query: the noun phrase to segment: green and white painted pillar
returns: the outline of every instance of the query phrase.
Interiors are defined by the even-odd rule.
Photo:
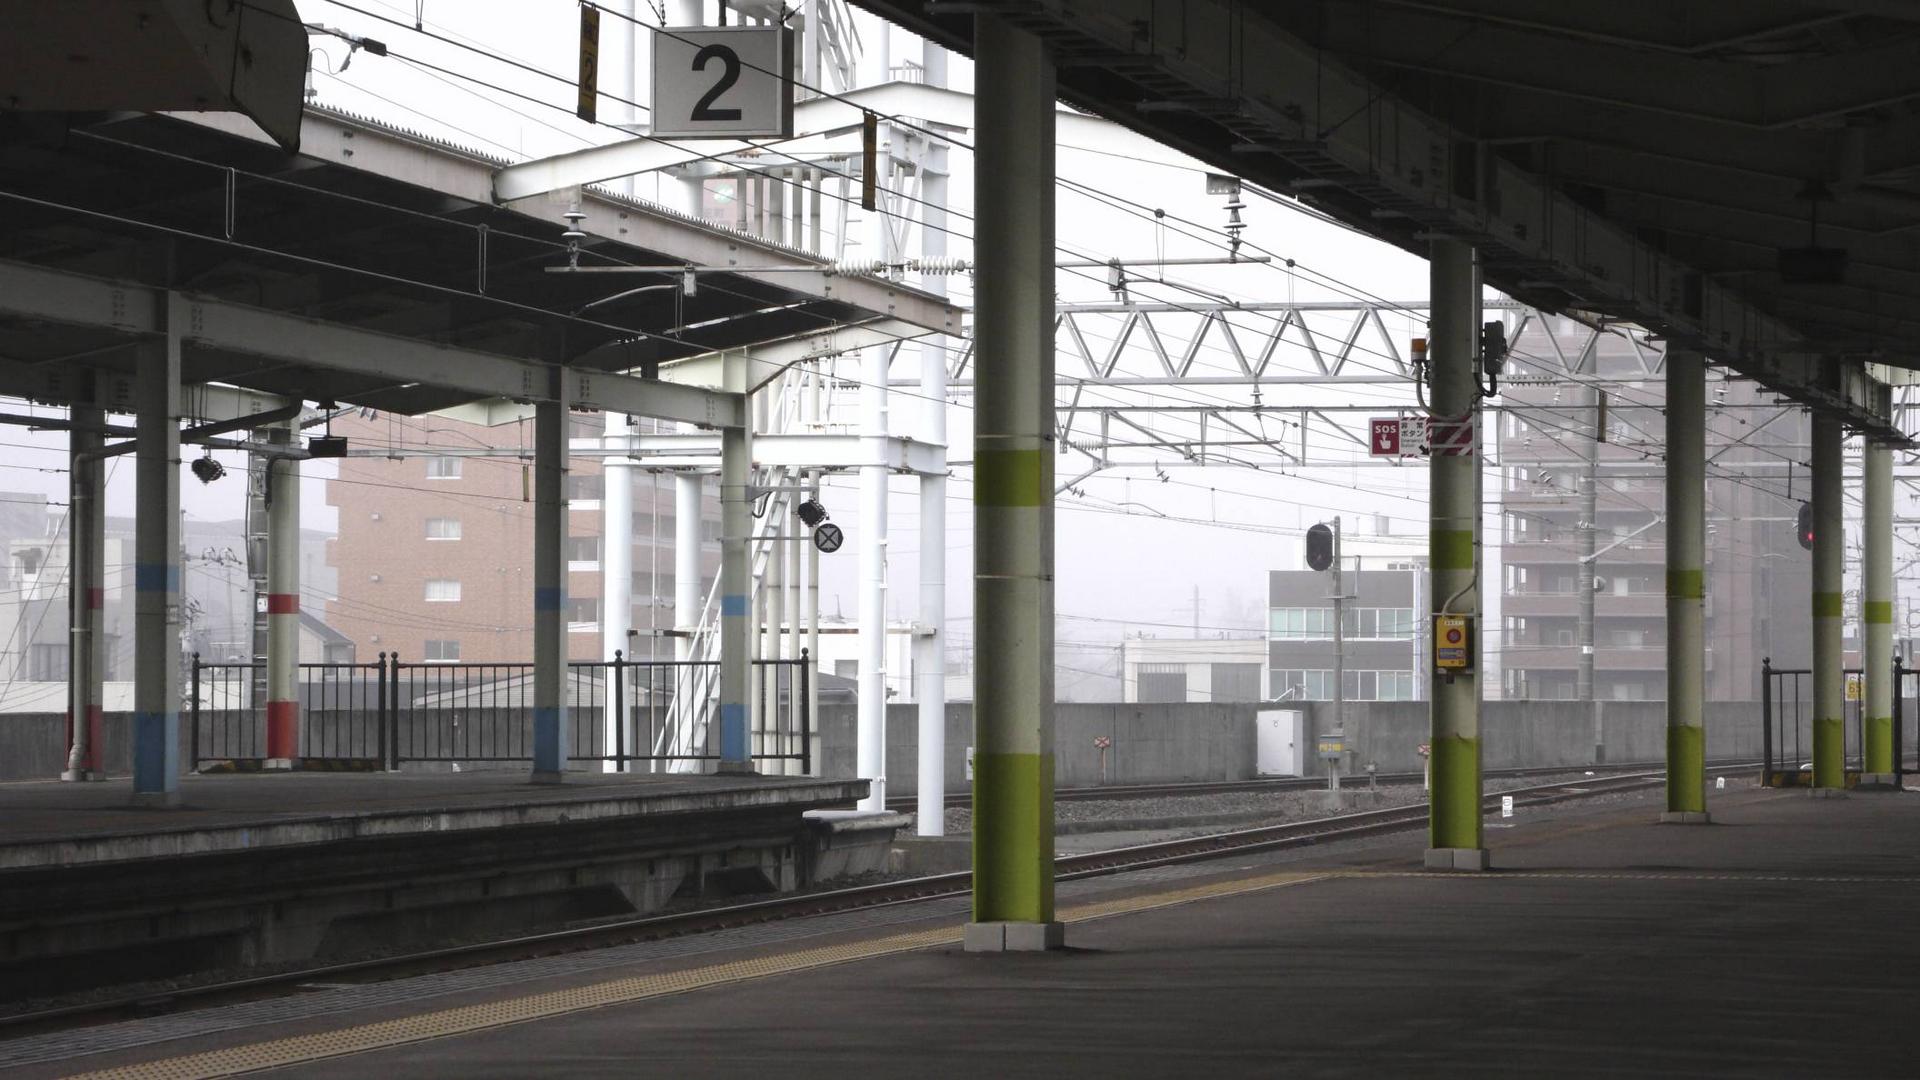
[[[1842,640],[1844,527],[1842,512],[1843,473],[1842,456],[1843,430],[1839,420],[1816,412],[1812,422],[1812,511],[1814,534],[1812,557],[1811,609],[1813,624],[1812,661],[1813,701],[1813,789],[1816,794],[1841,792],[1845,787],[1843,644]]]
[[[1704,360],[1699,353],[1674,349],[1666,357],[1667,409],[1666,435],[1667,719],[1667,803],[1662,822],[1700,825],[1710,821],[1705,804],[1704,742],[1704,604],[1705,514],[1704,463],[1705,397]]]
[[[1863,446],[1864,499],[1863,530],[1864,587],[1862,592],[1863,660],[1864,758],[1861,785],[1892,786],[1898,784],[1894,751],[1893,614],[1895,594],[1892,547],[1892,450],[1869,439]]]
[[[973,917],[963,936],[966,951],[1038,951],[1062,946],[1064,932],[1055,918],[1052,715],[1054,692],[1053,502],[1054,132],[1055,70],[1042,40],[989,15],[976,17],[976,73],[975,514],[975,703]]]
[[[1480,510],[1477,358],[1481,309],[1479,276],[1473,248],[1457,240],[1434,240],[1431,251],[1430,397],[1433,451],[1430,460],[1430,597],[1435,628],[1434,648],[1464,648],[1465,667],[1435,670],[1430,698],[1431,738],[1430,846],[1424,859],[1428,869],[1481,870],[1488,866],[1482,822],[1482,789],[1479,717],[1481,695],[1479,626],[1478,533]],[[1441,616],[1465,616],[1467,639],[1449,646]],[[1422,660],[1432,668],[1434,656]]]

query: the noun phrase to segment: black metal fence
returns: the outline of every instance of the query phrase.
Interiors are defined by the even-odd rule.
[[[473,769],[529,762],[533,759],[534,664],[528,663],[403,662],[397,655],[382,653],[374,664],[299,664],[300,760],[308,767],[396,769],[408,762],[432,762]],[[718,762],[717,661],[630,661],[617,652],[613,661],[568,662],[562,692],[568,707],[568,758],[656,770],[679,764]],[[266,710],[258,663],[208,663],[193,655],[188,708],[194,769],[216,762],[245,767],[264,758]],[[810,706],[810,662],[804,649],[799,660],[756,660],[751,667],[751,757],[758,766],[795,762],[802,774],[812,773],[814,736]],[[699,746],[675,745],[671,730],[676,722],[694,727]],[[676,706],[703,711],[693,721],[676,715]]]
[[[1762,665],[1763,755],[1763,785],[1781,787],[1810,784],[1813,737],[1813,680],[1810,668],[1775,668],[1767,657]],[[1864,751],[1865,707],[1863,686],[1858,696],[1850,694],[1843,701],[1843,766],[1850,774],[1861,770]],[[1907,679],[1920,673],[1905,667],[1900,657],[1893,661],[1893,757],[1896,777],[1906,773],[1905,703],[1914,696],[1908,693]],[[1843,677],[1851,680],[1862,678],[1862,668],[1845,668]]]

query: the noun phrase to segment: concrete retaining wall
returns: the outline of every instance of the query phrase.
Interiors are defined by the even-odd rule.
[[[1255,711],[1262,706],[1250,704],[1157,703],[1153,704],[1061,704],[1056,707],[1055,753],[1057,787],[1092,786],[1102,781],[1100,754],[1092,741],[1103,734],[1113,742],[1106,756],[1106,783],[1135,783],[1247,779],[1255,775]],[[1573,702],[1488,702],[1482,716],[1485,769],[1589,765],[1593,760],[1594,722],[1586,706]],[[1371,760],[1382,773],[1417,772],[1423,767],[1416,748],[1428,740],[1428,707],[1425,702],[1349,703],[1345,711],[1352,770],[1359,771]],[[1602,702],[1599,709],[1605,760],[1616,762],[1660,761],[1665,757],[1665,705],[1660,701]],[[1710,702],[1706,719],[1709,757],[1759,760],[1761,735],[1757,702]],[[910,704],[889,707],[887,768],[888,794],[900,797],[916,791],[918,710]],[[818,726],[822,776],[854,776],[855,711],[852,706],[823,707]],[[964,755],[973,738],[970,704],[948,706],[946,772],[949,792],[965,788]],[[1308,703],[1308,740],[1332,722],[1329,703]],[[1911,704],[1907,724],[1909,749],[1918,745]],[[1318,760],[1306,763],[1309,776],[1323,772]]]

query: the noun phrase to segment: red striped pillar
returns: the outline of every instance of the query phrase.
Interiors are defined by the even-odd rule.
[[[270,763],[290,765],[299,755],[299,703],[296,677],[297,662],[282,662],[282,641],[297,651],[299,606],[298,593],[271,592],[267,598],[269,656],[266,756]]]
[[[300,756],[300,715],[298,673],[299,622],[299,526],[300,478],[297,460],[273,456],[268,459],[267,516],[267,643],[266,768],[292,769]],[[269,436],[276,445],[292,445],[295,421],[286,428],[274,428]]]

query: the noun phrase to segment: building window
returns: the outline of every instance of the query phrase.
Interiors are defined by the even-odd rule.
[[[1385,640],[1410,640],[1415,629],[1413,608],[1381,608],[1368,607],[1346,609],[1343,616],[1345,636],[1350,639]],[[1330,640],[1333,635],[1332,608],[1276,608],[1270,610],[1270,631],[1273,638],[1296,640]]]
[[[425,585],[425,600],[432,602],[458,602],[461,598],[461,582],[453,579],[429,579]]]
[[[435,517],[426,519],[426,538],[430,540],[457,540],[461,538],[461,521],[456,518]]]
[[[424,642],[424,659],[428,662],[455,662],[460,660],[460,642],[456,640],[428,640]]]
[[[600,554],[600,536],[572,536],[567,539],[566,558],[572,570],[594,569],[598,566]]]
[[[569,624],[589,625],[597,623],[599,615],[599,600],[593,597],[568,597],[566,609],[566,619]]]
[[[566,477],[565,490],[568,502],[597,502],[602,499],[604,490],[604,474],[570,474]]]
[[[460,479],[462,474],[462,459],[454,456],[435,456],[426,459],[426,478],[435,480]]]
[[[701,523],[701,538],[703,543],[716,543],[720,540],[721,526],[719,519],[703,519]]]
[[[858,661],[841,659],[833,661],[833,674],[839,677],[858,680]]]
[[[1352,670],[1344,672],[1345,700],[1362,701],[1391,701],[1412,699],[1412,672],[1405,670]]]
[[[1272,699],[1331,701],[1333,680],[1331,669],[1275,669],[1270,672],[1269,691]]]
[[[27,677],[29,681],[46,682],[56,682],[68,679],[69,647],[65,642],[37,643],[31,645],[28,652]]]

